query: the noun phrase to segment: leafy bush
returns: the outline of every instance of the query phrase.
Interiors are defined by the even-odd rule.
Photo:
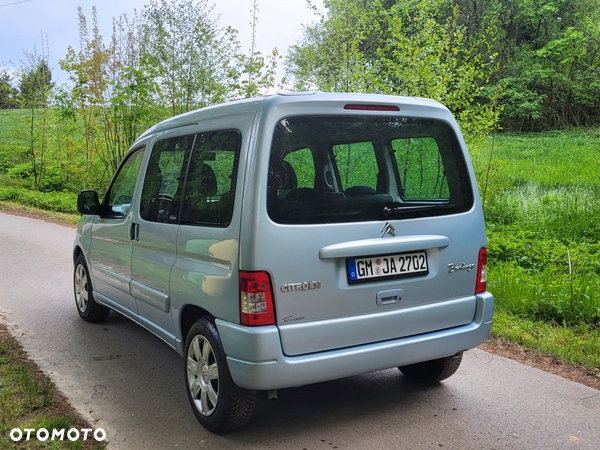
[[[7,170],[7,175],[11,178],[25,180],[33,177],[33,166],[31,162],[26,162],[28,163],[19,164]]]
[[[39,187],[40,191],[47,192],[58,191],[62,191],[66,189],[66,181],[63,173],[59,169],[53,168],[47,168],[44,172]]]
[[[569,265],[576,270],[592,271],[600,276],[600,242],[582,242],[566,245],[550,236],[544,238],[536,231],[524,230],[516,226],[509,226],[490,224],[488,228],[488,254],[490,259],[498,263],[511,262],[524,269],[539,271],[547,267],[551,267],[558,271],[568,271]]]
[[[77,195],[69,192],[49,192],[47,193],[12,187],[6,187],[0,186],[0,201],[10,201],[46,210],[69,213],[73,214],[77,214]]]

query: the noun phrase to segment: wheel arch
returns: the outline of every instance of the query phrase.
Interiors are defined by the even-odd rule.
[[[179,322],[182,340],[185,342],[188,334],[192,326],[202,317],[209,317],[214,319],[214,316],[204,309],[198,306],[188,304],[181,310]]]
[[[80,246],[78,245],[74,247],[73,254],[73,264],[75,265],[77,258],[84,253]],[[87,257],[86,259],[86,264],[87,262]],[[85,256],[84,257],[85,259]]]

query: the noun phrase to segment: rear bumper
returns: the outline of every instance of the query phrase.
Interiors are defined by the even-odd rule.
[[[486,341],[491,328],[493,311],[493,296],[488,292],[476,296],[476,312],[472,322],[464,326],[408,337],[352,347],[292,357],[284,355],[281,345],[278,328],[273,326],[251,328],[217,319],[216,324],[221,337],[232,377],[237,385],[244,388],[259,390],[279,389],[326,381],[449,356],[459,351],[471,349]]]

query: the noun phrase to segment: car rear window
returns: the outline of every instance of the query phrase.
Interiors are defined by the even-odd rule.
[[[315,224],[387,220],[453,214],[471,209],[473,203],[473,192],[466,163],[455,133],[447,123],[438,120],[394,117],[352,116],[296,116],[283,119],[275,126],[270,157],[267,196],[267,211],[273,221],[284,224]]]

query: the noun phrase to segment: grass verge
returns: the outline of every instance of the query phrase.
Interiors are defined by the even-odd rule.
[[[47,221],[71,227],[75,227],[81,215],[46,210],[20,204],[15,202],[3,201],[0,200],[0,211],[4,211],[11,214],[23,216]]]
[[[583,367],[600,377],[600,367],[598,363],[600,359],[600,329],[594,329],[585,324],[574,327],[563,326],[539,320],[533,320],[527,317],[519,316],[501,310],[495,312],[492,334],[500,339],[516,343],[527,349],[543,354],[555,356],[560,362],[575,366]]]
[[[18,203],[24,205],[51,211],[73,214],[77,214],[77,195],[69,192],[44,192],[34,191],[19,187],[9,186],[0,186],[0,201],[5,201]]]
[[[21,346],[8,332],[4,325],[0,323],[0,449],[70,449],[100,450],[106,448],[106,443],[99,443],[92,438],[71,441],[67,438],[41,441],[36,438],[36,432],[32,432],[29,440],[25,441],[25,434],[19,442],[14,442],[10,436],[11,429],[18,428],[22,431],[26,429],[47,429],[51,434],[53,429],[69,431],[72,427],[78,430],[93,428],[80,417],[67,400],[55,387],[48,377],[44,375],[36,365],[30,361]]]

